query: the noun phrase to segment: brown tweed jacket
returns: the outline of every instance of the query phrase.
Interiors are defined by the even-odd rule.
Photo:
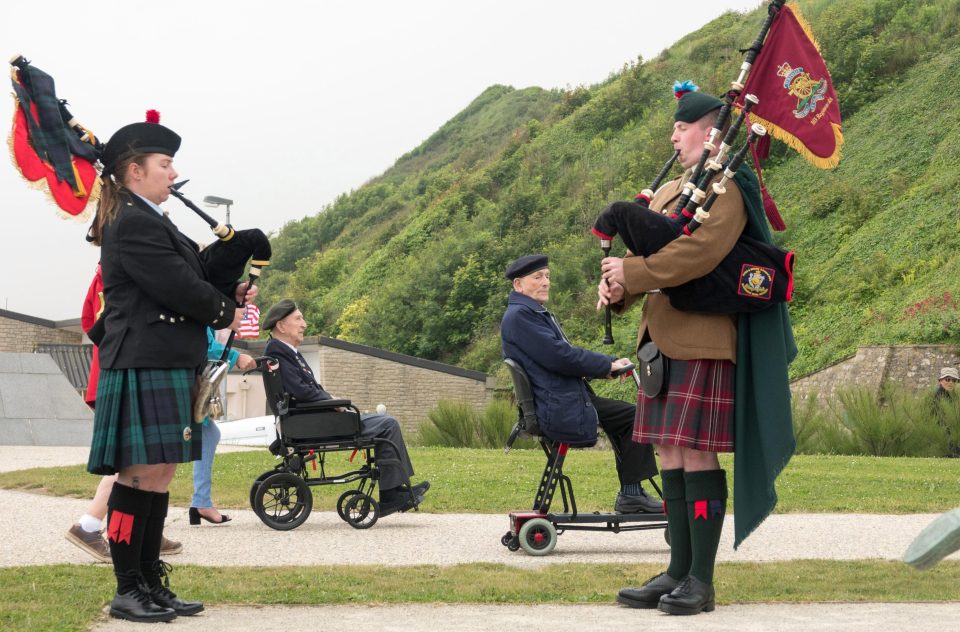
[[[746,225],[747,217],[741,194],[733,180],[726,183],[726,193],[718,197],[711,210],[709,219],[692,235],[678,238],[650,257],[628,256],[624,261],[626,295],[623,309],[643,296],[649,290],[676,286],[705,275],[714,269],[733,247]],[[638,335],[638,347],[646,332],[666,356],[681,360],[704,359],[725,359],[736,363],[736,314],[712,314],[680,311],[673,308],[665,294],[647,294]],[[653,210],[673,209],[687,174],[659,188],[650,205]]]

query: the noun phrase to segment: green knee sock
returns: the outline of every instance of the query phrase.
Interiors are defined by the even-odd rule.
[[[665,509],[667,516],[671,551],[670,562],[666,572],[673,579],[680,580],[688,574],[691,562],[691,545],[685,496],[684,469],[679,469],[661,470]]]
[[[724,519],[728,489],[724,470],[706,470],[708,471],[685,472],[687,515],[689,521],[691,553],[692,557],[689,574],[708,584],[712,584],[715,561]]]

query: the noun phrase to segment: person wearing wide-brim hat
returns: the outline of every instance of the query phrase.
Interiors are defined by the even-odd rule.
[[[938,387],[934,397],[937,399],[945,398],[949,399],[953,396],[953,391],[958,381],[960,381],[960,373],[955,367],[942,367],[938,376]]]
[[[92,444],[88,464],[91,474],[119,474],[108,501],[107,535],[118,588],[109,609],[113,617],[145,622],[168,621],[179,615],[192,615],[204,609],[201,603],[181,600],[169,588],[168,565],[159,558],[169,498],[168,487],[178,464],[200,458],[201,425],[193,422],[191,396],[196,377],[206,358],[206,327],[238,329],[244,311],[235,307],[238,300],[256,294],[243,284],[216,287],[210,283],[196,244],[179,232],[160,208],[177,175],[172,162],[182,139],[148,114],[148,121],[123,127],[109,139],[102,153],[102,193],[88,239],[100,247],[105,305],[103,336],[94,341],[99,346],[100,371]]]
[[[786,311],[779,305],[756,315],[686,312],[674,308],[666,295],[653,290],[679,286],[712,272],[730,251],[742,234],[766,241],[770,239],[756,176],[744,165],[726,185],[726,193],[717,197],[709,218],[693,235],[680,237],[650,256],[607,257],[603,259],[598,308],[609,303],[618,313],[646,294],[638,335],[638,345],[652,341],[667,360],[663,388],[658,393],[639,392],[633,440],[657,445],[671,546],[670,562],[666,570],[636,588],[623,588],[616,597],[619,603],[636,608],[656,608],[671,614],[695,614],[715,609],[714,566],[726,510],[729,485],[717,453],[736,451],[735,544],[739,544],[769,513],[776,502],[772,484],[794,450],[787,367],[796,351]],[[724,102],[687,82],[675,85],[676,106],[671,141],[686,174],[660,187],[649,204],[654,211],[672,210],[701,155]]]

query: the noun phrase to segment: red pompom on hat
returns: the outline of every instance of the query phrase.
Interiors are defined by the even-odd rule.
[[[160,112],[154,109],[146,110],[146,115],[145,122],[150,123],[159,124],[160,120]]]

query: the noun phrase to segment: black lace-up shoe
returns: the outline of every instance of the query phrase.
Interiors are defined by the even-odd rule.
[[[692,576],[686,576],[674,590],[660,599],[658,609],[669,614],[678,615],[694,615],[703,612],[712,612],[715,608],[715,591],[712,584],[707,584]]]
[[[112,617],[137,622],[166,622],[171,621],[177,617],[175,610],[155,603],[150,594],[144,590],[142,586],[137,587],[123,594],[116,594],[110,605],[109,613]]]
[[[664,572],[646,581],[641,588],[622,588],[617,595],[617,602],[633,608],[650,609],[657,608],[661,597],[671,592],[681,583],[674,579]]]
[[[172,609],[177,616],[191,616],[203,611],[204,607],[202,602],[188,601],[178,598],[174,592],[169,589],[169,573],[172,569],[171,565],[161,560],[157,560],[152,567],[152,572],[148,571],[146,576],[149,595],[153,602],[159,606]]]

